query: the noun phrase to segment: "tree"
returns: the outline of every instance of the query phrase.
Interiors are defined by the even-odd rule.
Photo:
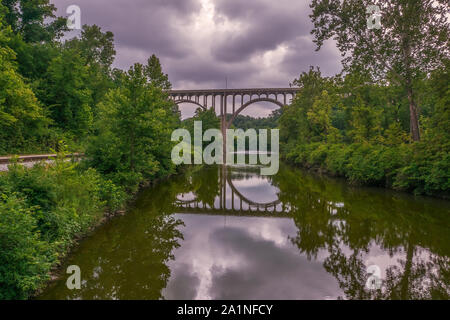
[[[450,40],[449,23],[447,16],[450,9],[449,1],[443,0],[436,1],[428,0],[350,0],[346,1],[334,0],[313,0],[310,6],[313,10],[311,17],[315,27],[312,31],[318,51],[326,39],[336,39],[337,46],[344,56],[343,63],[346,70],[355,69],[365,69],[376,79],[384,79],[402,86],[408,99],[410,119],[410,131],[414,141],[420,140],[417,106],[416,102],[415,83],[433,70],[442,66],[443,59],[449,57]],[[378,29],[368,29],[367,24],[368,15],[366,12],[369,5],[378,5],[382,12],[382,27]]]
[[[353,107],[351,113],[351,124],[352,128],[348,133],[353,137],[353,141],[358,143],[365,142],[374,142],[381,137],[381,128],[380,124],[381,112],[380,110],[376,110],[373,106],[367,106],[361,98],[362,97],[356,97],[356,103]]]
[[[13,32],[22,36],[25,42],[30,43],[35,43],[48,42],[60,37],[64,31],[68,30],[66,24],[66,19],[61,17],[56,18],[54,14],[56,7],[47,0],[2,0],[2,4],[8,9],[5,18],[6,23],[11,26]]]
[[[49,247],[42,239],[39,232],[36,232],[37,224],[34,218],[37,210],[26,205],[26,201],[0,193],[1,197],[0,204],[0,259],[1,263],[0,270],[0,300],[25,299],[38,288],[41,283],[47,279],[47,273],[50,268],[52,260],[48,255]]]
[[[89,86],[89,68],[79,53],[74,50],[62,50],[60,55],[53,59],[50,64],[45,79],[42,84],[40,95],[41,100],[49,107],[51,116],[54,121],[55,126],[65,129],[77,135],[85,135],[91,128],[93,119],[92,108],[92,92]]]
[[[245,131],[252,128],[257,130],[258,129],[273,129],[277,127],[277,123],[279,118],[280,118],[282,113],[282,108],[274,109],[269,116],[264,118],[262,117],[255,118],[251,116],[239,114],[234,119],[232,124],[234,128],[242,129]],[[227,114],[227,122],[232,118],[232,114]]]
[[[189,130],[191,137],[194,137],[194,122],[199,120],[202,124],[202,135],[209,129],[220,129],[220,118],[216,115],[215,110],[211,108],[206,110],[200,107],[196,109],[194,116],[183,121],[183,127]],[[203,149],[211,143],[207,141],[203,141],[202,146]]]
[[[326,138],[332,126],[330,117],[332,106],[331,98],[326,90],[324,90],[321,96],[315,100],[311,108],[307,113],[307,118],[310,123],[314,133],[319,136]]]
[[[55,16],[54,13],[56,9],[54,5],[50,4],[48,0],[2,0],[1,2],[5,11],[5,23],[11,27],[12,32],[7,45],[16,52],[16,57],[18,64],[18,70],[21,75],[32,81],[38,82],[46,72],[51,60],[58,55],[58,47],[54,41],[59,39],[67,29],[65,18]]]
[[[0,5],[0,153],[17,152],[26,146],[26,144],[37,139],[47,125],[48,121],[41,106],[35,96],[30,87],[25,83],[23,78],[18,74],[15,59],[15,52],[6,45],[9,40],[11,32],[10,27],[5,27],[2,22],[1,7]]]
[[[170,138],[172,131],[179,122],[179,114],[175,112],[173,102],[168,99],[168,94],[159,88],[155,87],[147,75],[145,67],[140,64],[136,64],[126,73],[116,73],[121,85],[117,88],[110,90],[99,105],[98,135],[92,139],[87,152],[92,159],[92,164],[105,174],[113,174],[115,179],[126,185],[130,189],[135,189],[141,181],[150,179],[161,174],[169,173],[174,169],[170,158],[172,143]]]
[[[300,78],[294,80],[293,84],[299,87],[300,91],[293,100],[291,105],[285,106],[279,121],[281,135],[280,140],[287,144],[299,141],[310,141],[313,134],[312,125],[307,116],[308,113],[312,107],[316,98],[321,96],[323,90],[330,88],[331,80],[323,77],[322,76],[319,68],[315,69],[311,67],[308,72],[304,72],[298,77]]]
[[[114,48],[114,35],[110,32],[102,32],[101,28],[95,25],[91,26],[83,25],[80,39],[79,37],[65,42],[64,49],[74,50],[80,54],[88,68],[89,75],[86,80],[88,85],[92,92],[92,110],[95,117],[97,113],[97,111],[95,107],[101,100],[109,89],[113,88],[113,84],[111,78],[111,66],[114,60],[116,52]]]
[[[153,54],[148,60],[144,70],[145,70],[145,74],[148,78],[150,82],[153,86],[158,87],[164,90],[168,90],[171,89],[171,84],[168,79],[168,75],[163,73],[161,65],[159,59]]]
[[[92,65],[96,64],[107,70],[110,68],[114,60],[116,52],[114,48],[114,37],[113,33],[108,31],[104,33],[100,30],[102,29],[96,25],[88,26],[90,25],[83,25],[80,38],[75,38],[65,43],[66,47],[77,49],[85,59],[88,65]]]

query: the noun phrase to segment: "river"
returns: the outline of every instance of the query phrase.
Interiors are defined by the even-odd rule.
[[[340,180],[315,175],[281,164],[278,174],[271,176],[260,176],[258,167],[193,167],[183,174],[171,178],[141,192],[135,204],[126,215],[117,217],[97,229],[73,251],[62,266],[59,278],[51,284],[37,299],[371,299],[375,298],[392,299],[450,298],[450,202],[442,200],[405,194],[384,189],[352,186]],[[82,289],[69,290],[66,286],[66,268],[70,265],[78,265],[81,271]]]

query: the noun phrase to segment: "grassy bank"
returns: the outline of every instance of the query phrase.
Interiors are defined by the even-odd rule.
[[[101,175],[95,169],[86,167],[82,164],[69,162],[58,159],[53,165],[38,164],[32,168],[28,169],[18,164],[11,165],[9,171],[0,174],[0,262],[0,300],[7,299],[25,299],[31,294],[44,285],[49,278],[49,272],[53,266],[57,265],[73,244],[75,240],[85,234],[103,218],[105,212],[111,213],[123,207],[129,198],[123,189]]]
[[[298,145],[285,155],[286,160],[296,165],[307,168],[346,178],[350,183],[383,187],[420,194],[435,196],[450,199],[450,172],[449,168],[450,154],[444,150],[440,152],[433,152],[424,143],[408,144],[401,144],[396,146],[374,145],[362,143],[358,144],[328,143],[312,143]]]
[[[121,185],[95,169],[87,162],[68,162],[62,156],[52,164],[40,163],[31,168],[26,168],[19,164],[12,164],[7,172],[0,173],[0,262],[0,300],[11,299],[26,299],[45,286],[50,279],[51,270],[58,266],[77,241],[98,226],[105,220],[126,208],[133,199],[139,185],[144,186],[157,181],[170,175],[156,177],[152,180],[140,180],[132,191],[129,186]]]

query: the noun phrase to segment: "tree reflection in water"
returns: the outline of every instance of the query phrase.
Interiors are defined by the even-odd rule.
[[[325,178],[318,179],[289,168],[283,168],[278,175],[274,177],[274,183],[280,190],[280,200],[292,208],[291,214],[298,229],[297,236],[291,240],[310,259],[315,259],[320,249],[327,251],[328,255],[324,263],[325,269],[336,278],[344,294],[341,298],[352,299],[448,299],[450,295],[450,236],[448,203],[434,199],[422,199],[415,201],[414,197],[380,189],[357,188]],[[378,247],[398,262],[387,267],[381,290],[371,290],[366,287],[367,275],[367,256],[373,247]]]
[[[308,285],[319,286],[314,295],[319,297],[325,285],[343,299],[450,299],[450,250],[449,203],[435,199],[419,198],[382,189],[353,187],[334,179],[313,176],[283,165],[274,177],[260,177],[256,168],[194,167],[187,169],[186,173],[172,178],[142,192],[133,208],[125,216],[116,218],[101,227],[72,254],[62,269],[71,264],[80,265],[83,282],[81,290],[69,291],[65,285],[65,274],[39,298],[52,299],[162,299],[184,290],[195,298],[200,290],[188,281],[188,269],[196,268],[197,286],[207,266],[199,268],[195,255],[208,260],[214,270],[209,270],[214,291],[221,296],[233,297],[243,278],[247,279],[246,286],[255,286],[245,291],[250,295],[260,290],[263,296],[273,292],[273,270],[289,270],[282,280],[278,274],[278,284],[296,297],[300,291],[294,291],[302,282],[302,274],[309,272]],[[271,225],[290,225],[291,231],[283,233],[283,229],[277,229],[277,235],[283,237],[288,246],[280,247],[269,238],[259,239],[248,231],[261,225],[262,217],[284,217],[289,219],[264,220],[266,230]],[[245,196],[248,202],[276,203],[284,212],[235,209],[231,203],[240,202],[232,197],[242,196],[241,190],[230,195],[231,191],[239,189],[239,184],[247,186]],[[368,277],[367,268],[369,264],[380,264],[383,280],[381,290],[371,290],[366,285]],[[210,207],[221,206],[217,218],[190,203],[188,216],[178,205],[180,200],[193,199]],[[237,265],[216,267],[217,257],[208,250],[229,252]],[[245,216],[228,227],[216,223],[222,214]],[[278,257],[277,263],[267,261],[271,274],[267,274],[261,263],[272,257]],[[306,297],[311,295],[307,286],[299,293]],[[272,188],[271,192],[254,185],[264,184]],[[291,265],[291,269],[281,263],[283,256]],[[253,265],[261,270],[246,270],[246,265]],[[171,279],[182,279],[182,290],[178,281],[170,283]],[[230,236],[241,235],[238,243]],[[184,240],[186,234],[191,236],[191,243]],[[313,263],[323,266],[323,270],[318,270]],[[238,256],[257,261],[239,260]],[[258,257],[257,252],[264,252],[264,257]],[[221,262],[227,261],[226,257],[220,257]],[[190,227],[183,228],[185,220]],[[208,247],[203,241],[212,241]],[[231,182],[234,186],[225,186]]]
[[[95,231],[94,235],[82,242],[80,246],[70,257],[62,269],[62,279],[53,284],[39,299],[162,299],[162,291],[166,286],[171,273],[167,263],[174,258],[173,250],[180,246],[179,242],[183,239],[183,235],[178,228],[183,225],[183,221],[172,216],[172,200],[181,189],[175,184],[171,183],[147,189],[139,196],[134,208],[125,216],[115,218]],[[64,271],[66,266],[73,264],[79,265],[81,269],[82,286],[81,290],[70,290],[66,289]]]

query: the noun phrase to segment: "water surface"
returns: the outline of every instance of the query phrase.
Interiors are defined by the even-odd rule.
[[[257,167],[197,167],[184,174],[163,182],[142,192],[135,206],[124,216],[116,218],[99,228],[72,253],[63,267],[59,280],[54,282],[39,298],[44,299],[368,299],[376,298],[393,299],[450,298],[450,204],[446,201],[409,195],[382,189],[353,187],[339,180],[316,176],[282,165],[278,174],[271,177],[260,176]],[[65,283],[68,275],[63,272],[69,264],[81,267],[82,286],[81,290],[68,290]],[[380,271],[381,287],[375,290],[366,284],[374,265]]]

